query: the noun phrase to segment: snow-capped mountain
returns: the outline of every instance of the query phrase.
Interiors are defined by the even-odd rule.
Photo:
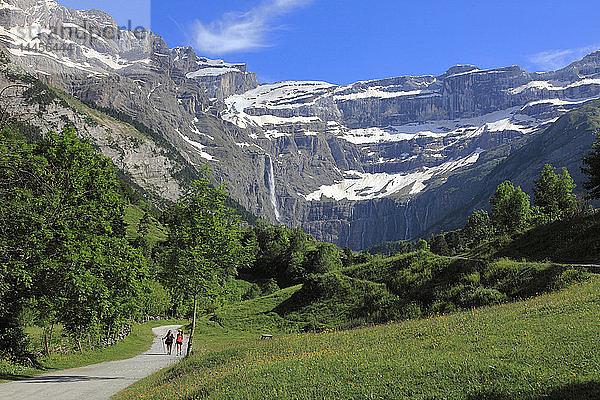
[[[480,153],[502,142],[530,134],[554,121],[565,112],[600,96],[600,79],[596,78],[596,71],[586,76],[570,70],[546,74],[529,74],[516,67],[493,70],[480,70],[472,66],[456,66],[441,76],[407,77],[357,83],[341,87],[322,82],[285,82],[267,85],[225,99],[226,109],[220,117],[243,129],[254,127],[261,130],[265,139],[274,140],[284,137],[315,136],[340,139],[353,146],[361,168],[340,170],[338,179],[309,193],[298,193],[307,201],[318,201],[323,197],[359,201],[401,194],[414,195],[426,189],[426,182],[435,177],[444,176],[466,165],[476,162]]]
[[[487,70],[468,65],[454,66],[440,76],[408,76],[360,82],[345,86],[309,81],[258,85],[256,75],[246,70],[246,65],[198,57],[190,47],[169,49],[160,37],[149,31],[121,31],[108,15],[100,11],[71,11],[50,0],[2,0],[0,12],[0,38],[12,61],[47,82],[75,96],[127,113],[164,135],[193,166],[208,163],[217,180],[228,182],[230,194],[249,210],[264,218],[303,228],[320,239],[359,249],[379,241],[409,238],[439,226],[443,216],[453,212],[457,204],[439,205],[435,213],[418,199],[446,196],[443,183],[451,177],[477,165],[499,146],[536,134],[568,111],[600,96],[600,53],[594,53],[560,71],[530,74],[516,66]]]

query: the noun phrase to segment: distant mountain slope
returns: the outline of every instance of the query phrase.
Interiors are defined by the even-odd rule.
[[[469,65],[454,66],[440,76],[407,76],[360,82],[345,86],[308,81],[259,85],[255,74],[247,71],[246,65],[198,57],[191,48],[168,48],[160,36],[148,31],[140,32],[120,31],[110,16],[98,10],[78,11],[65,8],[51,0],[4,0],[0,9],[0,38],[15,63],[73,96],[128,114],[162,136],[188,163],[196,168],[208,163],[219,181],[227,182],[232,197],[263,218],[303,228],[320,239],[359,250],[380,241],[403,239],[453,225],[451,215],[473,202],[480,188],[462,197],[453,194],[452,176],[481,165],[486,159],[490,168],[499,152],[510,151],[523,138],[532,137],[567,112],[600,97],[600,51],[555,72],[529,73],[516,66],[485,70]],[[79,39],[70,33],[106,32],[113,29],[118,35]],[[177,198],[178,190],[165,186],[164,198]]]
[[[113,109],[100,107],[90,102],[83,102],[61,90],[43,83],[9,61],[5,56],[0,45],[0,90],[3,94],[0,98],[0,110],[5,110],[14,116],[8,121],[28,131],[32,135],[43,135],[50,130],[59,131],[66,126],[74,126],[79,137],[90,140],[91,144],[101,153],[110,158],[119,170],[117,174],[135,199],[144,198],[151,201],[153,207],[163,208],[176,201],[183,192],[200,173],[198,166],[192,164],[168,141],[164,137],[128,115]],[[256,216],[249,212],[234,199],[228,197],[227,204],[238,212],[244,221],[251,223],[256,222]]]
[[[9,62],[0,63],[0,90],[7,88],[0,100],[0,106],[7,111],[18,110],[14,122],[23,123],[35,128],[40,135],[50,130],[58,131],[67,126],[75,127],[79,136],[90,140],[91,144],[103,154],[111,159],[127,179],[158,204],[176,200],[181,193],[185,184],[193,179],[196,172],[188,163],[171,148],[162,144],[155,138],[141,132],[131,125],[118,120],[88,107],[72,96],[44,84]]]
[[[581,192],[585,178],[580,169],[582,165],[582,157],[588,153],[600,132],[600,101],[594,101],[561,117],[554,123],[537,134],[499,147],[486,153],[469,169],[449,178],[447,182],[416,200],[414,207],[424,207],[430,211],[428,221],[418,219],[413,222],[418,225],[412,229],[433,233],[441,229],[451,229],[462,226],[473,209],[485,209],[489,207],[489,200],[498,185],[506,180],[510,180],[532,195],[533,181],[538,177],[541,170],[547,162],[557,167],[566,167],[578,185],[576,191]]]

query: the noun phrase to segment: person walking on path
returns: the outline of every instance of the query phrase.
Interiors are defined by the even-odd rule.
[[[176,363],[181,358],[174,356],[161,357],[155,355],[166,352],[163,349],[165,336],[170,328],[175,333],[181,325],[168,325],[152,328],[152,332],[155,336],[151,348],[144,353],[128,359],[100,363],[72,369],[58,370],[30,377],[10,376],[10,379],[19,378],[15,381],[0,383],[0,399],[21,400],[106,400],[137,381],[160,370]]]
[[[182,353],[182,346],[184,338],[183,335],[183,331],[184,330],[180,329],[177,331],[176,342],[176,351],[178,356],[180,356]]]
[[[172,346],[174,340],[174,336],[171,330],[169,330],[167,334],[164,338],[167,349],[167,354],[169,355],[171,354]]]

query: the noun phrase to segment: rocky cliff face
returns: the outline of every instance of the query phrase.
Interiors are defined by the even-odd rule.
[[[143,189],[149,199],[160,205],[166,201],[175,201],[182,193],[185,183],[184,176],[190,168],[182,158],[174,155],[171,149],[131,126],[87,107],[76,99],[64,93],[55,91],[30,76],[20,68],[9,62],[0,62],[0,108],[12,114],[15,120],[24,122],[41,134],[52,130],[59,131],[67,126],[75,127],[80,137],[87,139],[102,154],[112,159],[115,165],[127,176],[131,183]]]
[[[447,216],[467,203],[453,196],[448,182],[483,163],[500,147],[532,137],[568,111],[600,96],[600,53],[595,53],[561,70],[547,73],[529,73],[515,66],[484,71],[471,65],[454,66],[441,76],[399,77],[338,86],[323,82],[284,82],[259,86],[255,76],[243,65],[198,57],[191,48],[169,49],[161,38],[151,32],[120,32],[110,17],[99,11],[71,11],[49,0],[4,0],[0,15],[0,35],[15,63],[70,94],[128,113],[163,135],[193,167],[209,164],[217,180],[227,182],[232,196],[248,209],[266,219],[302,227],[320,239],[359,249],[380,241],[414,237],[433,228],[453,227]],[[118,31],[116,38],[101,34],[94,40],[70,40],[58,26],[86,32]],[[166,189],[166,196],[177,198],[177,191]]]

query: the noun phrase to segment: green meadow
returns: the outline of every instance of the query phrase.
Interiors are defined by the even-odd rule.
[[[225,310],[220,324],[208,319],[201,321],[197,343],[203,343],[195,354],[177,365],[138,382],[113,398],[118,399],[251,399],[266,398],[289,399],[543,399],[598,399],[600,393],[600,278],[594,277],[561,290],[506,304],[482,307],[454,313],[354,329],[276,335],[272,340],[260,340],[261,325],[273,330],[284,322],[269,314],[269,310],[298,287],[250,301]]]

